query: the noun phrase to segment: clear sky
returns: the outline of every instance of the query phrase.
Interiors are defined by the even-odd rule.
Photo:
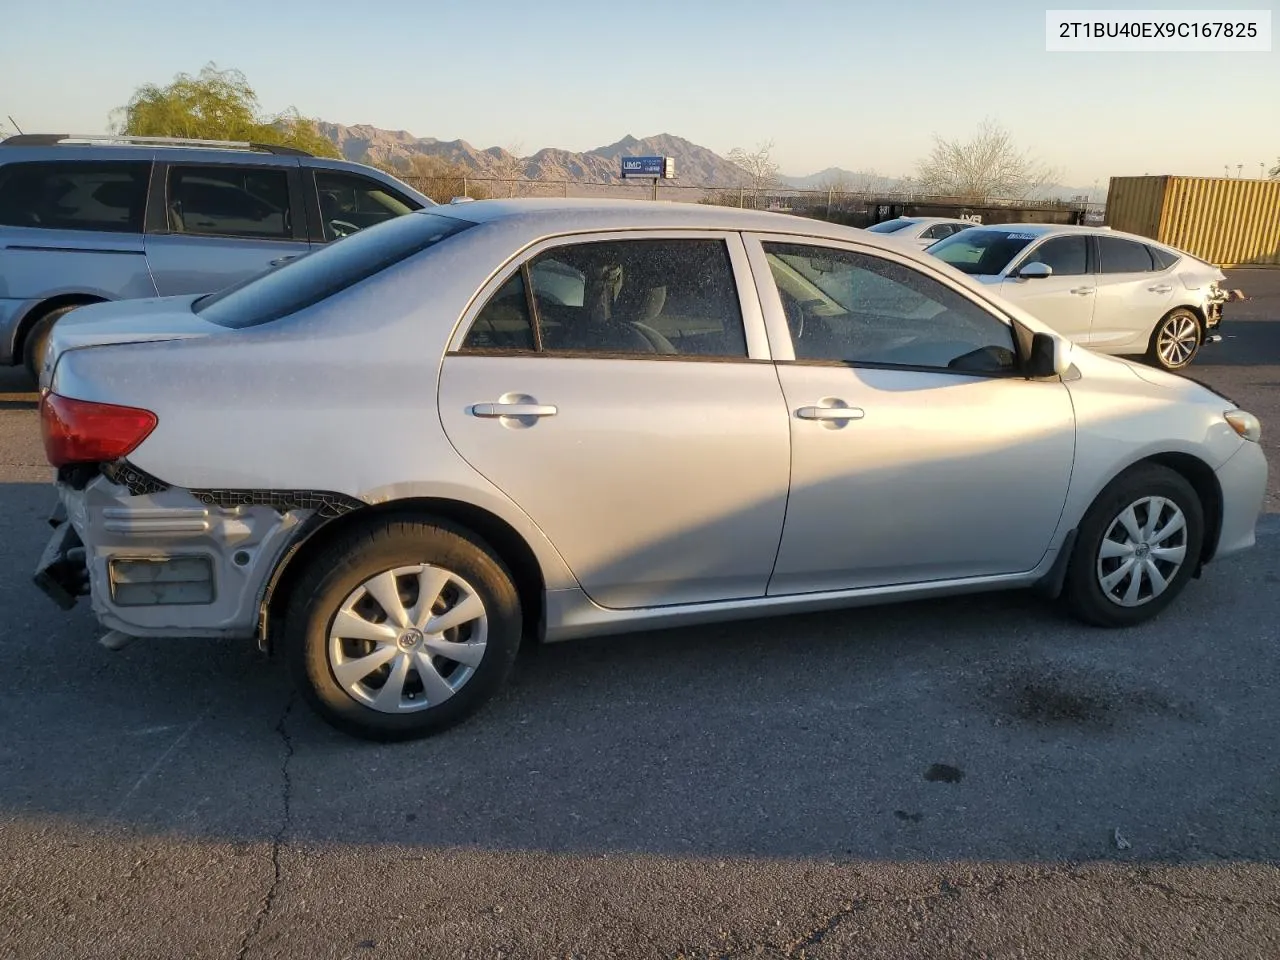
[[[1224,163],[1257,177],[1260,160],[1275,165],[1280,149],[1280,46],[1269,53],[1045,53],[1045,10],[1070,4],[955,0],[629,0],[470,0],[342,0],[223,0],[197,4],[163,0],[0,0],[0,119],[11,113],[26,132],[103,132],[110,112],[144,82],[166,82],[179,72],[197,72],[207,60],[244,71],[268,112],[294,105],[307,115],[348,124],[364,123],[447,140],[461,138],[479,147],[519,144],[526,155],[545,145],[583,151],[624,137],[674,133],[722,153],[772,138],[783,173],[801,176],[831,166],[907,175],[930,146],[932,135],[965,136],[986,116],[998,120],[1024,146],[1063,173],[1062,182],[1087,187],[1112,175],[1151,173],[1222,175]],[[1164,2],[1147,4],[1158,8],[1270,9],[1277,28],[1276,0]],[[1091,0],[1078,7],[1129,9],[1140,5]]]

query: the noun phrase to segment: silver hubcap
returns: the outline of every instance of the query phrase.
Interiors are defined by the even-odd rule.
[[[1198,348],[1199,340],[1198,326],[1195,320],[1185,315],[1176,315],[1167,319],[1162,326],[1157,339],[1157,351],[1161,359],[1167,366],[1178,367],[1186,364],[1193,356]]]
[[[1112,522],[1101,544],[1097,560],[1097,577],[1103,592],[1112,602],[1125,607],[1141,606],[1163,594],[1175,577],[1185,560],[1187,539],[1186,518],[1175,502],[1155,496],[1141,499],[1126,507]]]
[[[396,713],[425,710],[448,699],[469,680],[484,657],[487,637],[487,613],[483,602],[472,586],[454,572],[428,563],[391,569],[366,580],[347,596],[332,620],[328,637],[328,658],[333,675],[346,692],[361,703],[381,712]]]

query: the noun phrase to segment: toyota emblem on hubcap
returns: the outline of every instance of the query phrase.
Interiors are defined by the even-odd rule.
[[[421,632],[416,629],[410,629],[402,633],[398,639],[399,646],[404,649],[411,649],[417,646],[423,638]]]

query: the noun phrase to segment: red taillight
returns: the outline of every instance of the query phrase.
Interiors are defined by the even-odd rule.
[[[42,430],[46,456],[51,465],[58,467],[70,464],[110,462],[125,456],[136,448],[152,431],[159,422],[155,414],[142,409],[68,398],[52,393],[44,393],[40,405]]]

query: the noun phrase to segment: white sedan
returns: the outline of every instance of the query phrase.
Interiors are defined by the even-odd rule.
[[[1148,361],[1171,371],[1188,366],[1222,319],[1222,304],[1234,298],[1218,285],[1226,278],[1220,269],[1188,254],[1146,238],[1102,228],[1033,224],[1003,224],[964,230],[929,247],[927,252],[983,283],[998,288],[1000,294],[1067,337],[1098,352],[1116,355],[1144,355]]]
[[[961,231],[976,225],[978,221],[941,217],[899,217],[878,223],[866,228],[868,232],[892,236],[896,240],[900,240],[921,249]]]

